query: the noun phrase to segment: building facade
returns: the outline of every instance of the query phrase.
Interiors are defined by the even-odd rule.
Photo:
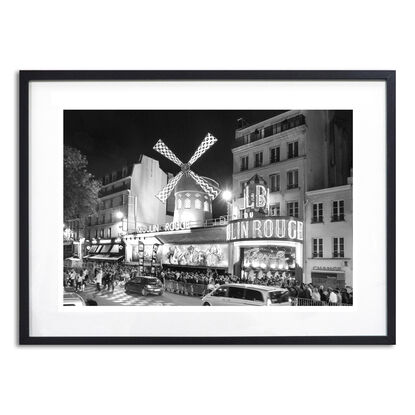
[[[97,213],[86,219],[85,238],[90,241],[94,240],[117,238],[124,234],[134,232],[141,227],[156,223],[164,223],[171,220],[174,207],[169,199],[165,205],[155,197],[155,189],[159,189],[166,185],[169,176],[159,167],[159,162],[145,155],[141,155],[139,161],[133,165],[124,167],[120,170],[111,172],[102,179],[103,185],[99,194],[99,204]]]
[[[264,179],[269,190],[269,203],[267,216],[273,216],[299,219],[305,223],[304,236],[304,250],[301,265],[296,258],[297,267],[304,267],[302,278],[303,282],[314,282],[320,285],[352,285],[352,186],[349,178],[352,167],[352,111],[318,110],[294,111],[287,112],[255,124],[236,129],[233,150],[233,187],[232,220],[240,219],[246,203],[243,193],[247,183],[253,176],[258,175]],[[314,221],[312,205],[322,206],[321,214],[324,219],[318,223]],[[314,251],[313,242],[319,251]]]
[[[306,206],[305,233],[305,282],[318,286],[337,288],[342,288],[353,285],[353,211],[352,188],[352,180],[351,177],[347,185],[328,188],[307,192],[306,196],[307,202]]]

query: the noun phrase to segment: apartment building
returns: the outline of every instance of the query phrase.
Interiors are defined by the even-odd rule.
[[[236,129],[233,150],[233,187],[232,220],[240,219],[244,207],[243,192],[246,184],[253,176],[258,175],[266,181],[269,192],[268,216],[288,216],[297,218],[303,221],[305,226],[303,273],[303,281],[316,283],[320,285],[337,286],[352,285],[352,183],[349,177],[352,170],[352,111],[342,110],[295,110],[288,111],[258,123]],[[316,223],[315,218],[323,219]]]
[[[153,224],[161,224],[171,221],[174,209],[174,199],[169,199],[165,205],[155,197],[156,192],[166,185],[169,175],[162,171],[158,161],[142,154],[135,165],[125,166],[121,170],[112,171],[102,178],[103,185],[99,194],[99,204],[97,213],[86,219],[85,236],[87,240],[117,238],[122,234],[134,232],[141,227]]]
[[[353,285],[352,271],[353,267],[353,211],[352,188],[352,178],[350,178],[349,183],[345,185],[306,192],[306,206],[305,237],[304,255],[305,259],[305,282],[320,286],[336,288],[342,288]]]

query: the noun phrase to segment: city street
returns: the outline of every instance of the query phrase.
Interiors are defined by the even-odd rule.
[[[200,306],[201,302],[200,297],[179,295],[168,292],[164,292],[162,296],[152,296],[154,295],[143,296],[139,294],[127,294],[124,289],[124,287],[116,286],[113,293],[106,290],[96,291],[95,285],[87,285],[84,292],[78,292],[85,300],[92,299],[98,303],[98,306]]]

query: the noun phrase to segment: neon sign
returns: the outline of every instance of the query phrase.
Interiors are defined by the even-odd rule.
[[[170,222],[163,225],[157,225],[155,224],[146,226],[142,226],[137,229],[137,233],[148,233],[168,231],[174,231],[185,230],[190,229],[190,222]]]
[[[303,231],[304,225],[302,221],[289,218],[285,218],[273,219],[269,218],[267,219],[243,219],[232,221],[227,225],[226,232],[226,241],[233,241],[263,239],[284,240],[303,241],[304,236]]]

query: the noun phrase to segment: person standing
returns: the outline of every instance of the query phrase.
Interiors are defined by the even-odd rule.
[[[330,306],[331,305],[337,305],[338,301],[338,299],[337,295],[334,291],[333,289],[329,288],[329,298],[328,298]]]
[[[97,273],[96,276],[96,289],[98,292],[101,291],[102,277],[103,277],[102,272],[103,271],[99,268]]]
[[[77,273],[76,280],[76,284],[75,291],[81,290],[82,288],[83,282],[83,278],[81,274],[82,273],[78,274]]]
[[[115,275],[114,277],[114,272],[109,272],[107,277],[107,281],[108,291],[114,292],[114,281]]]

